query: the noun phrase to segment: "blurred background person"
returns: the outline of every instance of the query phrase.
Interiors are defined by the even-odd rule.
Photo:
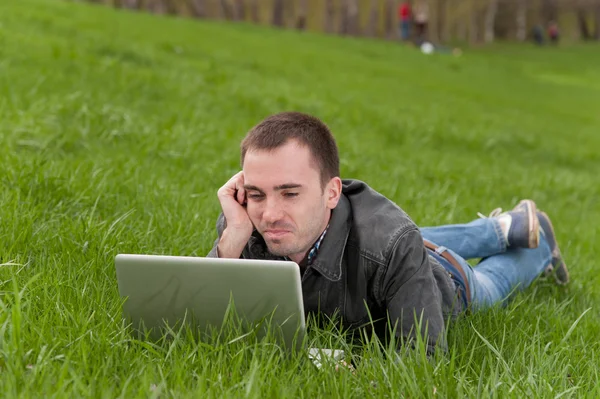
[[[401,3],[398,8],[398,14],[399,22],[400,36],[403,41],[407,41],[410,39],[412,19],[412,13],[410,1],[406,0]]]

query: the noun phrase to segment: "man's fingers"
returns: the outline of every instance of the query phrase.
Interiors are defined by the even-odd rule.
[[[344,368],[347,368],[351,373],[355,375],[356,371],[356,370],[352,364],[345,361],[346,360],[340,360],[335,366],[335,370],[338,371],[341,369],[341,366],[344,366]]]
[[[243,187],[239,187],[237,190],[237,200],[240,205],[242,205],[244,204],[245,196],[245,191]]]
[[[239,172],[236,176],[236,180],[237,200],[241,205],[243,205],[245,198],[245,192],[244,185],[243,172]]]
[[[239,172],[231,177],[221,188],[218,192],[219,196],[229,196],[234,197],[237,201],[236,194],[241,187],[243,190],[243,172]]]

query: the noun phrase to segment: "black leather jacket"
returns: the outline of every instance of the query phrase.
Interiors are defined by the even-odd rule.
[[[343,194],[337,206],[333,211],[328,231],[312,264],[305,271],[302,278],[304,309],[307,314],[319,312],[330,317],[334,315],[340,317],[345,328],[361,327],[373,331],[383,340],[387,341],[388,321],[396,325],[396,335],[401,339],[413,338],[416,330],[415,319],[422,319],[421,334],[426,340],[430,353],[437,346],[447,350],[444,330],[446,321],[463,310],[461,303],[457,298],[457,288],[447,272],[428,252],[424,245],[419,229],[404,211],[391,201],[359,180],[343,180]],[[242,258],[257,259],[283,259],[269,253],[261,236],[255,231],[242,253]],[[219,238],[226,226],[222,213],[217,220],[217,231]],[[207,256],[216,257],[217,238],[213,248]],[[427,327],[427,337],[423,335]]]

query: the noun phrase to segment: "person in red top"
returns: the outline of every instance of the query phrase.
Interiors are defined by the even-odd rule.
[[[411,6],[409,1],[403,1],[398,8],[398,17],[400,24],[400,33],[402,40],[409,40],[410,36],[410,29],[411,25],[412,13]]]
[[[556,45],[558,43],[559,39],[559,33],[558,24],[554,21],[550,21],[548,28],[548,36],[552,44]]]

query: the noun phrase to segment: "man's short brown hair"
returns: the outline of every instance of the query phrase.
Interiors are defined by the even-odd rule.
[[[241,163],[243,168],[245,156],[249,150],[273,150],[282,146],[290,140],[295,140],[301,145],[308,147],[313,158],[319,168],[322,188],[332,177],[340,177],[338,149],[335,140],[328,127],[316,117],[298,112],[282,112],[268,117],[249,131],[241,144]]]

